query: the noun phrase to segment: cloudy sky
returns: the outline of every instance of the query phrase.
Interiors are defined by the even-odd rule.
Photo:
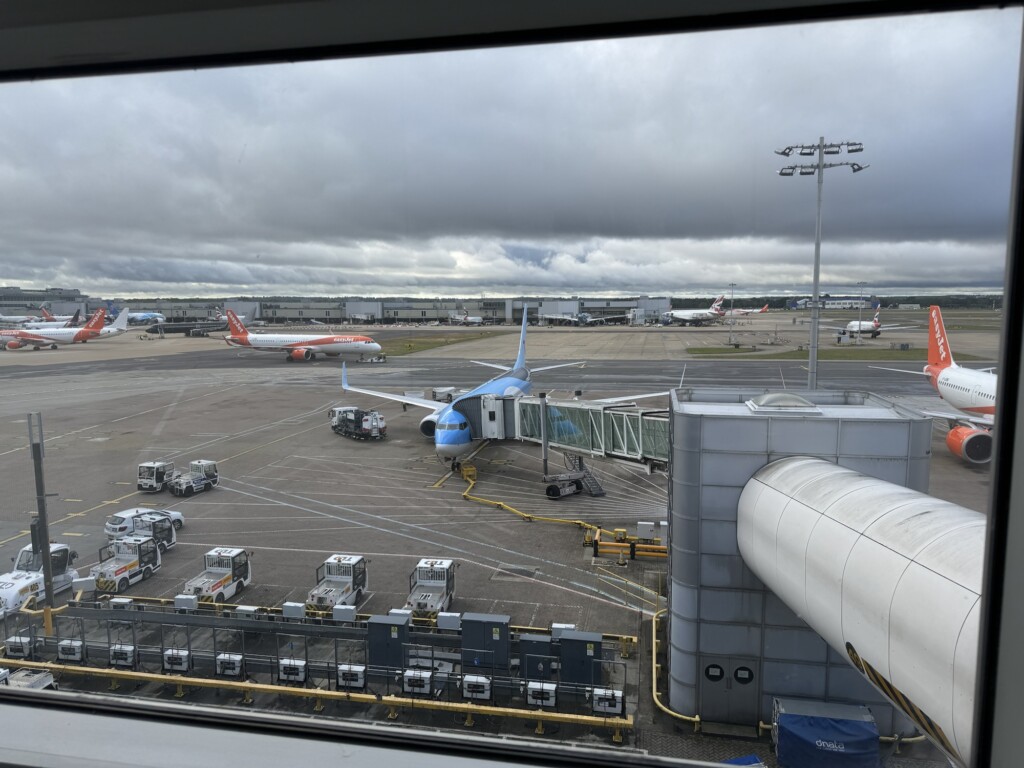
[[[822,292],[856,292],[860,280],[874,293],[997,291],[1002,287],[1022,19],[1017,9],[752,30],[275,66],[0,85],[0,285],[73,287],[95,296],[370,295],[374,296],[707,295],[736,284],[736,296],[807,293],[811,284],[816,202],[816,179],[776,175],[789,161],[772,151],[790,144],[851,140],[864,142],[863,154],[826,158],[871,165],[861,174],[842,166],[825,171],[821,271]]]

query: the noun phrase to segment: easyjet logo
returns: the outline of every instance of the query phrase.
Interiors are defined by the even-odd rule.
[[[940,360],[945,360],[947,356],[946,349],[946,343],[939,314],[937,310],[932,310],[932,316],[933,332]]]

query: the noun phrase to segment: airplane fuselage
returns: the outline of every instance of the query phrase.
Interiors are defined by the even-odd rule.
[[[924,369],[941,398],[958,410],[971,414],[993,416],[995,411],[997,375],[986,371],[979,371],[955,365],[939,369],[928,365]]]
[[[470,428],[465,416],[457,408],[460,403],[482,395],[492,395],[510,397],[520,397],[529,393],[531,386],[529,368],[521,367],[500,375],[482,384],[456,399],[437,413],[434,435],[435,450],[439,458],[446,460],[456,460],[470,453],[473,447],[473,441]]]
[[[379,353],[381,349],[380,345],[368,337],[360,336],[277,334],[258,334],[248,333],[244,335],[231,335],[224,337],[229,346],[243,347],[261,351],[299,351],[308,350],[312,355],[321,354],[332,356],[352,356],[373,355]]]

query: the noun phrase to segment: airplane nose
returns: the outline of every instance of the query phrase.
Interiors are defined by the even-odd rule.
[[[467,446],[464,444],[438,443],[435,445],[436,449],[436,454],[440,457],[447,459],[451,459],[458,458],[464,451]]]

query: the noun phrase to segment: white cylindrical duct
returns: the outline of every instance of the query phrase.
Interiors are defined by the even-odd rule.
[[[963,764],[971,749],[985,527],[983,514],[815,458],[793,457],[767,464],[748,481],[738,502],[737,543],[746,565],[781,599],[911,719],[954,760]]]

